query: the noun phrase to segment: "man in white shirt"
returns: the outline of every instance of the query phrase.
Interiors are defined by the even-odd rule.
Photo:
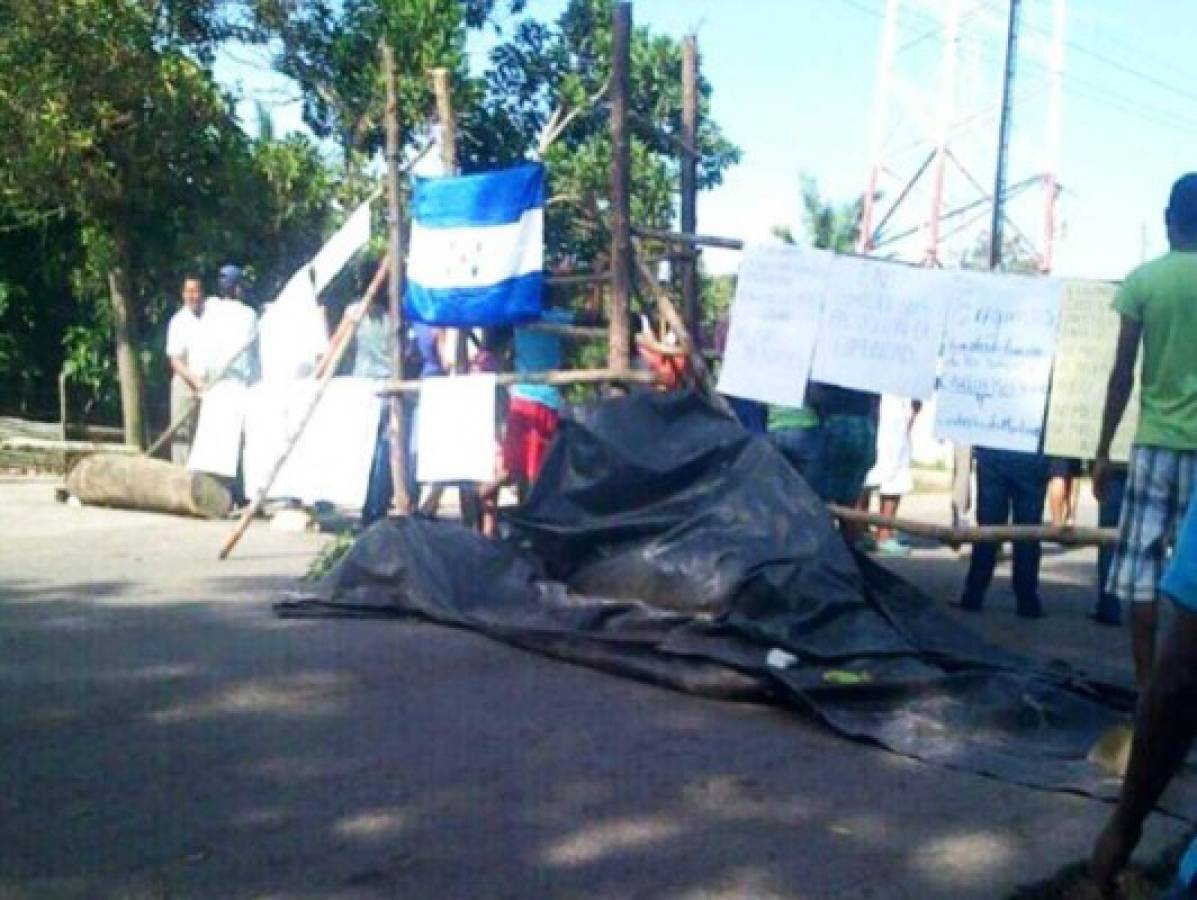
[[[205,383],[204,401],[194,443],[187,464],[189,469],[206,473],[225,479],[239,505],[244,499],[240,475],[242,441],[248,389],[258,378],[257,317],[253,309],[242,301],[242,272],[237,266],[227,265],[220,270],[219,287],[220,296],[207,298],[196,336],[190,369],[199,375]]]
[[[203,389],[203,378],[191,368],[195,363],[195,346],[204,310],[204,302],[201,279],[195,275],[189,274],[183,278],[181,294],[182,304],[170,320],[167,331],[166,350],[172,373],[170,397],[170,416],[172,422],[184,413],[191,402]],[[198,403],[186,423],[174,433],[171,448],[171,460],[178,465],[185,465],[190,449],[198,414]]]

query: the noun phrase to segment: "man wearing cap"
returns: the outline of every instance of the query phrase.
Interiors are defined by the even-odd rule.
[[[1151,669],[1154,654],[1158,598],[1168,544],[1185,514],[1193,488],[1197,485],[1197,318],[1197,173],[1186,174],[1174,184],[1165,217],[1170,252],[1131,271],[1118,291],[1113,305],[1121,318],[1114,368],[1110,375],[1094,472],[1094,492],[1102,501],[1111,483],[1110,446],[1131,395],[1140,345],[1143,352],[1140,408],[1119,527],[1119,538],[1106,589],[1131,608],[1132,643],[1137,681],[1142,687]]]

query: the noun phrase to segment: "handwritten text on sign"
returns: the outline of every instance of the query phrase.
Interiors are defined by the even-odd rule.
[[[1064,457],[1093,458],[1096,453],[1104,405],[1106,383],[1114,361],[1120,316],[1110,307],[1117,287],[1113,284],[1089,281],[1069,281],[1061,302],[1059,328],[1044,442],[1045,453]],[[1111,458],[1120,462],[1128,459],[1136,418],[1133,411],[1139,408],[1136,378],[1136,393],[1131,399],[1111,447]]]
[[[739,273],[718,389],[725,394],[790,407],[802,406],[818,327],[821,300],[832,255],[824,251],[802,250],[790,246],[748,245]]]
[[[936,431],[939,436],[960,444],[1030,452],[1037,452],[1048,391],[1062,285],[1057,279],[953,273],[955,299],[947,321]]]
[[[841,255],[832,263],[812,372],[813,380],[857,389],[928,400],[933,393],[950,280],[940,272]]]

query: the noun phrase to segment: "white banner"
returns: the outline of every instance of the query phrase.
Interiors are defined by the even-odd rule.
[[[417,479],[424,483],[464,481],[489,482],[494,481],[496,454],[495,419],[496,376],[492,374],[427,378],[422,380],[418,410],[417,443]]]
[[[299,300],[315,304],[319,294],[324,290],[357,252],[369,242],[371,218],[371,203],[367,200],[351,215],[337,232],[326,242],[312,259],[293,274],[276,299],[275,304],[288,303]]]
[[[847,256],[837,256],[830,268],[813,364],[812,380],[855,389],[928,400],[933,393],[951,281],[945,272]]]
[[[833,257],[831,253],[782,245],[748,245],[745,249],[731,312],[728,336],[717,389],[724,394],[790,407],[802,406],[811,364],[827,273]]]
[[[295,498],[308,505],[321,501],[356,510],[364,504],[382,407],[377,392],[382,384],[374,379],[338,376],[330,381],[321,401],[269,491],[269,499]],[[250,389],[245,434],[244,469],[246,493],[252,498],[258,493],[313,398],[317,383],[311,379],[296,379],[288,381],[261,382]]]
[[[953,304],[947,322],[936,428],[936,435],[960,444],[1036,453],[1042,431],[1055,342],[1062,282],[1053,278],[957,272],[951,273]]]
[[[204,392],[195,436],[188,459],[187,469],[230,478],[236,477],[241,450],[243,428],[246,412],[248,388],[239,380],[225,379],[209,386]]]

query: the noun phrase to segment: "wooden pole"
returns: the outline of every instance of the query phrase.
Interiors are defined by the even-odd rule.
[[[724,397],[716,391],[714,379],[684,320],[665,289],[656,283],[651,272],[644,263],[639,262],[639,272],[642,280],[656,296],[660,312],[669,326],[678,335],[682,348],[685,350],[699,386],[716,407],[729,416],[733,415],[731,408]]]
[[[682,47],[682,134],[680,224],[683,233],[693,234],[696,229],[699,93],[698,88],[699,55],[696,36],[692,34],[685,37]],[[701,314],[697,248],[691,248],[681,267],[681,286],[684,314],[691,334],[701,346]]]
[[[391,328],[391,350],[392,370],[396,378],[402,378],[402,343],[405,333],[402,299],[404,276],[404,243],[401,217],[399,156],[401,148],[394,56],[389,44],[384,38],[380,41],[386,88],[386,108],[385,112],[389,257],[391,269],[388,287]],[[403,516],[410,511],[411,503],[407,488],[407,430],[400,398],[394,397],[390,403],[391,463],[394,496],[393,509]]]
[[[450,71],[446,68],[436,68],[429,71],[432,84],[440,130],[440,148],[444,174],[450,176],[458,174],[458,164],[456,148],[456,123],[450,86]],[[468,367],[468,328],[458,328],[455,352],[455,367],[458,372],[465,372]]]
[[[611,230],[612,234],[608,364],[611,369],[622,370],[630,368],[630,301],[632,290],[632,258],[630,202],[630,133],[628,126],[630,91],[630,50],[632,27],[632,10],[630,1],[622,0],[614,5],[612,26],[611,119],[613,150],[611,173]]]
[[[361,322],[366,316],[391,267],[389,259],[384,257],[361,301],[356,317],[351,313],[351,327],[346,331],[342,340],[333,344],[330,348],[323,375],[318,379],[315,392],[283,450],[269,471],[257,495],[243,512],[237,524],[220,550],[219,559],[225,560],[232,550],[251,525],[254,517],[265,503],[270,489],[312,418],[333,377],[348,346],[352,343]]]
[[[656,384],[657,380],[653,372],[631,369],[619,370],[608,368],[597,369],[555,370],[519,373],[509,372],[496,374],[496,381],[499,386],[509,386],[515,384],[538,384],[558,386],[612,382],[630,384]],[[408,393],[418,393],[424,383],[424,379],[393,380],[378,392],[382,397]]]
[[[955,546],[965,543],[979,543],[1034,540],[1072,546],[1089,545],[1112,545],[1118,543],[1118,530],[1113,528],[1071,527],[1044,525],[1020,525],[952,527],[887,516],[832,504],[828,507],[831,514],[842,521],[891,528],[915,536],[931,538]]]

